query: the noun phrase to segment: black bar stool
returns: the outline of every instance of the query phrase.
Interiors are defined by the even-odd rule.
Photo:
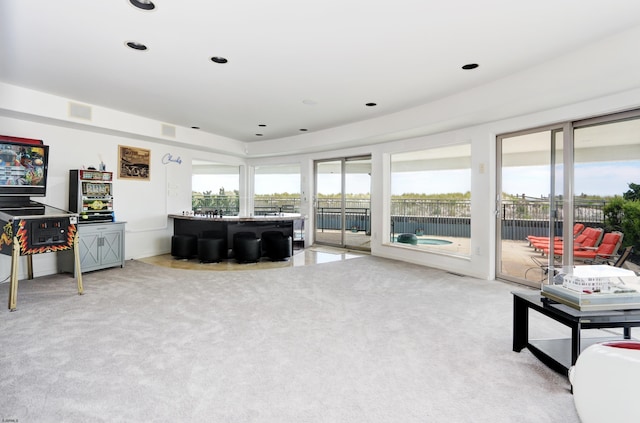
[[[225,234],[220,231],[204,231],[201,238],[198,239],[198,258],[202,263],[219,262],[222,260],[227,258],[227,244]]]
[[[193,235],[173,235],[171,241],[171,255],[177,258],[184,259],[188,259],[197,255],[197,236]]]
[[[257,238],[255,233],[251,232],[236,232],[233,237],[233,250],[235,258],[239,263],[250,263],[259,261],[261,257],[261,240]]]
[[[261,234],[262,244],[264,255],[275,261],[287,261],[292,255],[293,245],[291,236],[287,236],[283,232],[277,231],[266,231]]]

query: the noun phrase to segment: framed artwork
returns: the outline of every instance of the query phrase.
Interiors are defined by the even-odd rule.
[[[134,147],[119,145],[119,168],[118,177],[124,179],[140,180],[149,181],[150,179],[150,150]]]

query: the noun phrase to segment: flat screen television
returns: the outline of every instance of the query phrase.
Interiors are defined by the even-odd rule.
[[[42,141],[23,138],[0,136],[0,198],[6,199],[10,197],[16,198],[35,197],[46,197],[49,146],[42,145]]]

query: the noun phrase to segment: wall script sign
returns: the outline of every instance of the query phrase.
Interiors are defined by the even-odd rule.
[[[167,153],[163,156],[162,161],[162,163],[166,165],[167,164],[171,163],[175,163],[179,165],[182,163],[182,160],[180,156],[176,157],[173,157],[171,153]]]

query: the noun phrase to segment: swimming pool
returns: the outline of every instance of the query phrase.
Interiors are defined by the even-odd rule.
[[[417,239],[417,245],[448,245],[453,243],[452,242],[447,240],[432,238],[426,238],[416,237]],[[405,242],[401,241],[398,243],[406,243],[414,245],[416,245],[412,242]],[[397,238],[399,237],[395,236],[393,238],[393,242],[398,242]]]

